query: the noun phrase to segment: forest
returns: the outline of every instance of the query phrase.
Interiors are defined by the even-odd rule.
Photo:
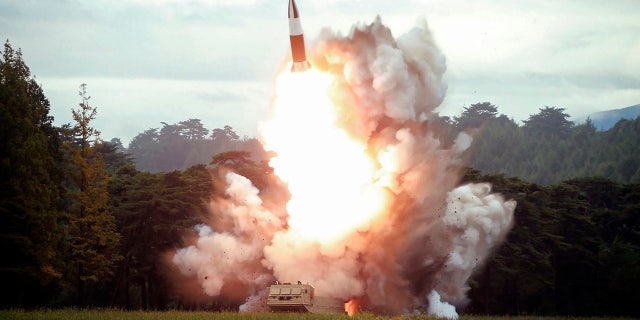
[[[563,108],[553,107],[540,108],[539,113],[531,115],[521,127],[505,115],[498,115],[497,107],[488,102],[483,102],[466,107],[460,116],[449,122],[453,134],[463,129],[475,132],[476,136],[470,155],[469,165],[485,173],[503,173],[509,176],[515,176],[524,180],[545,185],[553,184],[577,177],[597,176],[606,178],[619,183],[640,183],[640,118],[619,120],[612,128],[606,131],[598,131],[589,118],[585,123],[577,125],[570,121]]]
[[[249,178],[259,189],[268,188],[273,175],[259,142],[253,138],[241,138],[228,126],[208,131],[196,118],[140,132],[125,148],[119,140],[102,141],[91,123],[99,114],[91,104],[86,85],[80,85],[78,107],[72,111],[74,123],[54,127],[47,98],[17,50],[6,41],[0,63],[0,184],[0,243],[6,254],[0,263],[0,280],[4,285],[0,302],[1,308],[109,307],[140,310],[232,310],[240,301],[216,299],[185,300],[168,280],[164,253],[183,246],[190,231],[208,212],[207,203],[211,196],[223,192],[210,178],[222,166]],[[471,133],[475,138],[461,182],[474,181],[491,182],[494,190],[516,200],[515,225],[506,242],[470,280],[470,303],[461,311],[472,314],[600,315],[640,317],[635,290],[640,284],[640,118],[620,121],[608,131],[597,131],[591,122],[575,125],[561,107],[543,107],[519,125],[487,101],[468,106],[459,116],[430,118],[424,125],[436,127],[443,143],[449,145],[460,130]]]

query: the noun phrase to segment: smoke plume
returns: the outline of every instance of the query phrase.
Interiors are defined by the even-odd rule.
[[[450,146],[444,146],[432,124],[436,109],[445,97],[446,85],[443,81],[446,63],[425,22],[398,38],[377,18],[372,24],[355,26],[347,37],[324,29],[311,51],[311,63],[316,70],[331,75],[327,93],[330,103],[340,116],[335,119],[336,125],[355,140],[362,142],[375,164],[374,186],[387,201],[379,214],[329,241],[309,236],[292,227],[295,223],[281,194],[264,192],[254,187],[248,179],[232,172],[222,174],[225,195],[212,200],[211,206],[216,218],[209,223],[197,226],[198,237],[194,244],[176,252],[172,260],[182,274],[198,281],[205,293],[213,297],[224,295],[232,290],[247,298],[242,310],[265,310],[265,289],[275,280],[291,282],[300,281],[314,285],[317,295],[343,299],[363,310],[386,313],[404,313],[423,312],[443,317],[457,318],[455,307],[467,304],[467,280],[486,260],[492,249],[503,241],[512,224],[515,203],[492,193],[490,184],[470,184],[458,186],[463,155],[473,141],[470,135],[462,132]],[[340,160],[328,166],[324,163],[309,163],[294,175],[321,173],[313,178],[332,181],[336,187],[304,195],[303,201],[331,210],[339,210],[342,203],[340,188],[350,174],[339,170]],[[313,140],[314,147],[301,150],[302,144],[294,149],[305,153],[307,161],[330,151],[332,140]],[[305,130],[311,130],[314,119],[301,114],[296,133],[290,132],[290,144],[302,141],[308,143]],[[268,142],[271,128],[267,122],[263,128],[263,139],[267,148],[277,144]],[[350,208],[345,214],[357,214],[357,208]],[[293,194],[291,201],[301,201],[299,195]],[[339,227],[341,220],[327,221]],[[286,175],[279,176],[293,187]],[[279,158],[287,154],[276,150]]]

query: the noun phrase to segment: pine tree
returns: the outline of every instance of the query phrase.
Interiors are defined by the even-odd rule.
[[[30,305],[42,302],[38,297],[45,285],[54,284],[61,276],[57,247],[61,238],[61,231],[57,224],[61,182],[61,177],[55,164],[59,158],[58,147],[59,141],[57,133],[52,124],[53,119],[49,114],[49,103],[43,93],[42,89],[31,77],[29,69],[22,59],[21,50],[15,51],[7,40],[0,62],[0,240],[0,245],[3,249],[3,257],[0,266],[0,281],[3,286],[0,305]]]
[[[103,283],[113,276],[115,267],[121,257],[118,253],[118,248],[120,237],[116,230],[115,219],[111,208],[108,204],[108,177],[102,155],[95,150],[100,146],[99,132],[90,126],[90,122],[95,119],[98,110],[89,104],[90,97],[86,95],[86,84],[81,84],[79,93],[81,100],[78,110],[72,110],[75,123],[71,130],[71,137],[65,143],[65,149],[70,162],[67,174],[69,181],[68,191],[69,203],[67,218],[67,234],[70,266],[68,284],[74,288],[79,306],[83,306],[88,302],[84,299],[91,291],[91,285]]]

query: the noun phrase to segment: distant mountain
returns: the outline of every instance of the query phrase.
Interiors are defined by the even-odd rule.
[[[605,131],[609,129],[615,125],[620,119],[634,119],[640,116],[640,104],[635,105],[624,108],[602,111],[594,113],[578,118],[573,122],[576,124],[581,124],[585,122],[587,118],[590,118],[597,130],[601,131]]]

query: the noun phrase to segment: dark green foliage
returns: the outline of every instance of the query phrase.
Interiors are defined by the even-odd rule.
[[[175,248],[183,245],[182,235],[200,221],[196,218],[206,215],[208,201],[213,192],[213,188],[209,171],[204,165],[197,165],[183,172],[176,171],[156,174],[138,171],[133,165],[129,164],[120,168],[114,175],[109,187],[112,204],[122,238],[121,253],[124,258],[119,267],[118,278],[115,284],[113,299],[117,304],[126,308],[162,309],[167,308],[172,292],[165,268],[164,254]]]
[[[506,178],[502,175],[485,175],[470,169],[465,176],[465,181],[487,181],[493,183],[494,190],[518,201],[515,213],[515,224],[504,245],[499,248],[484,268],[474,276],[470,293],[472,301],[467,310],[471,312],[497,314],[600,315],[639,316],[640,306],[633,302],[635,290],[640,284],[640,236],[639,184],[623,186],[605,178],[581,178],[546,187],[526,182],[516,178]]]
[[[503,115],[497,116],[497,108],[486,102],[466,108],[460,117],[456,117],[453,124],[458,132],[464,130],[472,132],[476,137],[469,153],[469,165],[486,173],[501,173],[519,177],[524,180],[546,185],[552,184],[577,177],[594,176],[601,176],[620,183],[640,183],[640,117],[634,120],[621,120],[611,129],[603,132],[597,131],[590,119],[585,124],[575,125],[568,120],[569,115],[565,113],[563,108],[549,107],[542,108],[539,113],[531,115],[521,127]]]
[[[54,284],[61,278],[60,255],[57,250],[62,235],[57,223],[60,206],[59,198],[61,193],[61,176],[56,164],[60,157],[57,131],[52,126],[53,118],[49,116],[49,102],[44,95],[42,89],[31,76],[29,69],[24,62],[20,51],[15,51],[7,40],[0,62],[0,243],[4,256],[0,265],[0,282],[3,286],[0,305],[29,305],[41,302],[42,294],[47,294],[49,286]]]
[[[516,200],[515,224],[506,241],[493,256],[482,272],[475,276],[470,294],[472,300],[471,311],[483,313],[498,314],[544,313],[553,310],[553,287],[556,282],[553,257],[554,250],[565,246],[558,225],[560,214],[556,208],[544,206],[551,203],[551,197],[544,187],[526,182],[516,178],[507,178],[502,175],[483,175],[476,171],[470,171],[465,174],[465,180],[472,182],[489,182],[493,184],[493,191],[501,193],[506,197]]]
[[[640,281],[640,236],[640,212],[638,205],[638,184],[623,186],[602,178],[580,178],[565,182],[574,190],[572,196],[582,202],[582,207],[567,215],[565,223],[569,225],[564,231],[567,237],[574,241],[571,252],[563,252],[559,257],[559,262],[567,265],[559,265],[566,274],[566,281],[560,284],[567,293],[571,292],[563,306],[564,312],[570,314],[603,314],[638,315],[640,308],[633,300]]]

